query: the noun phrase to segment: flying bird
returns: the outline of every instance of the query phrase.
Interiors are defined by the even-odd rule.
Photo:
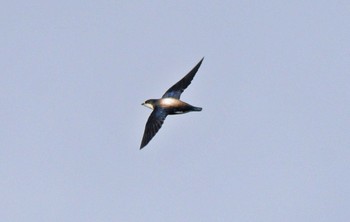
[[[140,148],[141,149],[146,146],[159,130],[161,127],[167,115],[183,114],[188,112],[195,111],[201,111],[203,108],[193,106],[180,100],[180,97],[183,91],[190,85],[192,80],[197,72],[204,58],[202,58],[196,66],[185,76],[179,81],[167,90],[163,96],[159,99],[150,99],[141,104],[153,110],[148,119],[145,128]]]

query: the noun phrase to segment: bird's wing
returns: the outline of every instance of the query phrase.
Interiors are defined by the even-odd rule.
[[[166,91],[162,98],[172,97],[173,98],[180,99],[181,93],[189,86],[191,82],[198,70],[204,58],[202,58],[196,66],[184,77],[174,85]]]
[[[141,149],[146,146],[159,130],[161,127],[167,115],[167,113],[164,109],[160,108],[155,108],[149,117],[146,124],[144,133],[140,148]]]

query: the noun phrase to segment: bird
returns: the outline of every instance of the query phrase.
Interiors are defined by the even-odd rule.
[[[159,99],[149,99],[141,104],[153,110],[148,119],[146,123],[144,132],[140,148],[140,150],[146,146],[156,134],[162,126],[167,115],[171,115],[182,114],[194,111],[200,112],[203,109],[200,107],[193,106],[185,102],[180,100],[180,97],[183,92],[190,84],[202,63],[204,56],[198,63],[191,71],[175,84],[166,91],[163,96]]]

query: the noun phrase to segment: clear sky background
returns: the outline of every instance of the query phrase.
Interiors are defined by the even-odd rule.
[[[0,221],[222,221],[273,222],[318,221],[350,221],[350,5],[347,1],[79,1],[6,1],[1,5],[0,72]],[[151,111],[140,104],[147,99],[161,97],[166,90],[185,75],[204,56],[204,61],[192,83],[182,95],[184,101],[203,108],[202,112],[168,117],[159,133],[143,150],[139,149],[146,121]]]

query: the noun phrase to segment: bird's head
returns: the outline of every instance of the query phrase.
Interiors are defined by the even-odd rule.
[[[147,100],[143,103],[141,104],[153,110],[155,106],[155,103],[158,101],[155,99],[151,99]]]

